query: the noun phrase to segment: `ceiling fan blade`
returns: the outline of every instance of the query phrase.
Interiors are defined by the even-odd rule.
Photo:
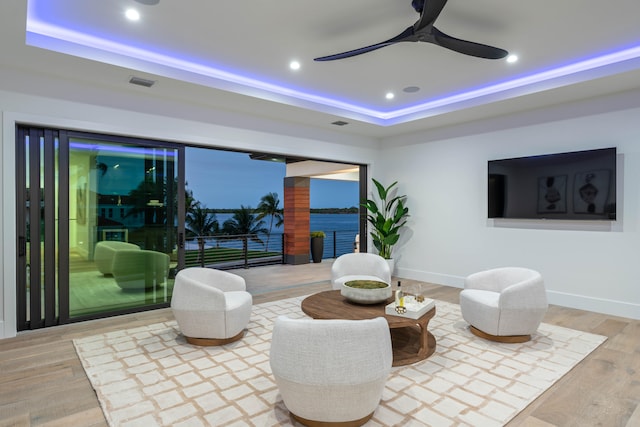
[[[362,54],[401,42],[414,42],[421,41],[434,44],[463,54],[486,59],[500,59],[508,55],[507,50],[483,44],[460,39],[448,35],[438,30],[433,24],[449,0],[412,0],[412,5],[415,10],[420,13],[420,17],[413,26],[409,27],[400,34],[388,40],[364,47],[336,54],[315,58],[314,61],[329,61],[347,58]]]
[[[315,58],[314,61],[329,61],[342,59],[362,54],[387,46],[397,43],[407,41],[418,41],[414,36],[413,27],[409,27],[400,34],[388,40],[368,46],[336,54]]]
[[[433,24],[440,14],[445,6],[448,0],[423,0],[422,2],[418,1],[413,3],[414,7],[416,7],[416,3],[423,3],[423,7],[420,18],[414,25],[414,29],[416,32],[424,28]]]
[[[464,54],[481,58],[490,59],[498,59],[503,58],[509,54],[506,50],[495,47],[469,41],[458,39],[448,35],[440,31],[436,28],[432,27],[431,35],[433,36],[430,42],[451,50]]]

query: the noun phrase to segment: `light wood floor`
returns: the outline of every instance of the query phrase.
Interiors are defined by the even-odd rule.
[[[59,426],[63,427],[106,426],[98,401],[77,357],[71,341],[75,338],[172,319],[170,308],[154,311],[22,333],[17,337],[0,341],[0,426]],[[625,427],[640,426],[640,321],[551,306],[545,318],[544,322],[608,336],[608,340],[507,425],[512,426],[543,427],[548,426],[582,426]],[[330,289],[328,282],[305,282],[296,276],[295,269],[290,269],[277,280],[280,290],[263,289],[254,295],[254,304]],[[460,289],[403,280],[403,287],[419,287],[432,298],[457,303]],[[246,278],[248,282],[264,275],[264,270],[251,269]],[[306,275],[308,270],[300,269],[300,275]],[[309,285],[295,286],[296,281]],[[320,276],[326,273],[316,272]]]

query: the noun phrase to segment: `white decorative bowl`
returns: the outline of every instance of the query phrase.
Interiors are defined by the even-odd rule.
[[[386,285],[386,286],[378,288],[369,289],[357,287],[352,287],[357,282],[374,282],[370,280],[355,280],[346,282],[342,285],[341,294],[343,296],[348,300],[360,304],[376,304],[385,301],[390,298],[392,294],[392,290],[390,285],[383,282],[375,282],[382,285]],[[349,286],[349,284],[353,285]]]

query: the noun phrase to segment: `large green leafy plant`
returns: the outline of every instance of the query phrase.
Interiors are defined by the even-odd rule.
[[[405,225],[409,210],[404,204],[406,200],[406,195],[394,196],[390,193],[392,189],[397,183],[397,181],[385,188],[381,183],[372,178],[377,190],[378,202],[374,199],[368,199],[362,204],[368,211],[367,219],[372,228],[370,232],[374,245],[378,251],[379,255],[386,259],[391,259],[391,254],[393,246],[397,243],[400,237],[399,229]]]

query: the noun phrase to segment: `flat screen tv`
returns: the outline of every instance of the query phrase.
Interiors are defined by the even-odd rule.
[[[600,149],[496,160],[488,161],[488,218],[579,220],[616,220],[616,147]]]

